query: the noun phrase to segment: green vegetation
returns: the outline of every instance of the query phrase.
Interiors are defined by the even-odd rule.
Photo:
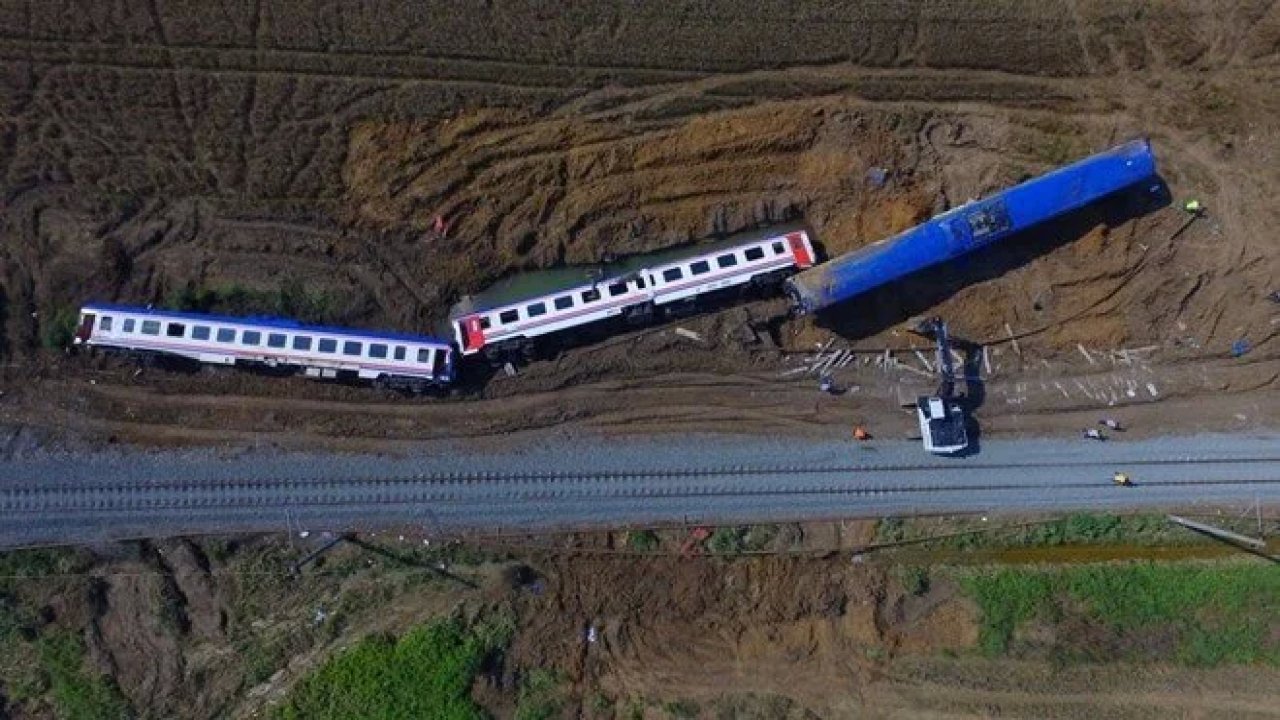
[[[724,555],[738,554],[744,550],[745,529],[741,527],[730,526],[716,528],[707,541],[707,547],[712,553]]]
[[[296,687],[284,705],[276,711],[276,717],[289,720],[336,718],[403,718],[478,719],[484,717],[482,710],[471,701],[469,694],[471,684],[483,661],[490,653],[499,652],[511,638],[512,624],[505,619],[466,627],[458,620],[439,620],[416,629],[398,640],[383,636],[366,638],[330,660]]]
[[[640,552],[650,552],[654,551],[659,547],[660,541],[658,535],[652,530],[635,530],[627,533],[626,542],[629,549]]]
[[[615,707],[615,701],[597,690],[590,695],[588,700],[587,705],[592,712],[596,714],[607,714],[612,715]]]
[[[1103,513],[1075,513],[1039,523],[1003,527],[971,517],[951,518],[883,518],[877,524],[875,542],[879,544],[901,542],[943,535],[975,531],[968,534],[937,538],[924,544],[927,548],[961,550],[1108,544],[1152,545],[1194,544],[1204,542],[1202,538],[1172,525],[1163,515],[1147,514],[1121,515]]]
[[[759,552],[769,547],[779,535],[779,528],[775,525],[755,525],[751,526],[727,526],[716,528],[707,542],[707,547],[713,554],[730,555],[739,554],[745,552]]]
[[[765,550],[774,540],[778,535],[778,527],[774,525],[752,525],[745,533],[743,537],[743,547],[746,551],[755,552]]]
[[[674,718],[681,720],[691,720],[699,715],[701,709],[698,703],[688,699],[679,699],[665,703],[663,706],[664,711]]]
[[[110,679],[85,668],[85,647],[79,636],[52,624],[41,608],[42,602],[32,598],[32,590],[70,595],[87,592],[86,580],[81,576],[89,561],[84,553],[61,550],[29,550],[0,554],[0,684],[9,700],[19,703],[52,704],[59,717],[69,720],[91,720],[129,717],[131,713],[128,704]]]
[[[1226,663],[1266,662],[1280,665],[1280,644],[1272,638],[1275,619],[1280,611],[1280,575],[1271,565],[1233,563],[1225,564],[1146,564],[1096,565],[1050,570],[1002,569],[965,576],[961,583],[982,609],[981,650],[992,656],[1009,651],[1018,627],[1033,618],[1062,625],[1073,618],[1091,626],[1104,628],[1111,637],[1107,643],[1092,637],[1082,654],[1106,651],[1118,657],[1142,656],[1143,638],[1170,634],[1172,638],[1171,658],[1192,665],[1210,666]],[[1071,638],[1062,638],[1062,645],[1070,652]]]
[[[185,286],[170,293],[162,303],[164,307],[183,311],[216,312],[237,315],[271,314],[312,323],[329,323],[335,321],[334,297],[322,292],[313,292],[294,278],[282,280],[277,289],[248,288],[237,283],[214,287]]]
[[[917,596],[921,596],[927,593],[930,587],[930,579],[928,567],[913,565],[895,566],[895,573],[905,592]]]
[[[59,349],[71,345],[79,318],[78,308],[66,306],[62,306],[55,309],[40,321],[40,340],[42,347],[49,349]]]
[[[42,636],[38,642],[41,667],[47,675],[52,696],[61,717],[67,720],[107,720],[131,717],[131,713],[126,702],[108,677],[87,672],[84,667],[84,645],[78,637],[66,632],[58,632]]]
[[[558,716],[564,703],[563,692],[563,679],[555,672],[536,667],[524,677],[520,687],[517,705],[514,716],[515,720],[546,720]]]

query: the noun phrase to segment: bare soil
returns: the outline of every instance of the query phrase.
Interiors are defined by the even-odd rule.
[[[434,436],[443,419],[475,414],[469,436],[580,421],[657,432],[698,427],[725,432],[813,431],[857,416],[897,433],[902,423],[888,398],[909,378],[846,373],[848,383],[875,389],[825,416],[805,381],[783,382],[776,350],[739,346],[733,331],[746,320],[772,321],[781,351],[802,352],[833,337],[871,351],[910,344],[900,327],[920,313],[944,315],[958,335],[1007,352],[993,381],[1009,381],[1014,403],[989,402],[979,414],[993,431],[1061,431],[1060,405],[1097,406],[1097,392],[1077,393],[1073,381],[1100,371],[1075,349],[1159,348],[1145,357],[1160,393],[1159,432],[1271,422],[1249,408],[1201,415],[1186,408],[1201,400],[1275,408],[1277,307],[1266,299],[1280,273],[1276,222],[1279,14],[1270,3],[1244,1],[1221,13],[1191,2],[1063,2],[1021,6],[952,1],[932,4],[696,3],[644,11],[611,2],[576,3],[553,13],[519,2],[469,11],[404,4],[362,14],[339,4],[260,3],[233,14],[185,1],[65,13],[57,5],[6,3],[0,49],[9,71],[0,78],[0,269],[6,421],[102,441],[209,443],[244,437],[317,445]],[[160,303],[186,289],[238,286],[269,292],[291,283],[321,297],[326,318],[355,325],[429,332],[453,300],[512,272],[647,250],[772,222],[803,217],[830,255],[876,240],[947,207],[1140,133],[1151,136],[1173,198],[1198,197],[1210,212],[1188,226],[1175,205],[1109,226],[1104,213],[1088,213],[1013,244],[870,294],[822,320],[782,320],[782,303],[756,303],[692,323],[709,338],[702,348],[664,333],[569,353],[516,379],[474,379],[463,409],[277,379],[133,376],[122,368],[36,358],[33,348],[58,315],[88,299]],[[276,406],[286,399],[324,417],[319,426]],[[722,411],[703,412],[672,401],[673,392]],[[1252,346],[1241,360],[1223,359],[1239,338]],[[1068,388],[1034,392],[1050,373]],[[883,187],[868,181],[871,167],[888,171]]]
[[[705,543],[687,543],[688,528],[659,531],[659,549],[631,552],[625,532],[547,536],[455,547],[450,572],[472,585],[442,578],[429,569],[442,557],[421,555],[420,537],[365,536],[378,555],[343,544],[295,576],[288,567],[324,539],[209,539],[133,545],[83,552],[70,573],[9,580],[13,603],[39,610],[36,633],[71,632],[85,640],[88,667],[109,674],[142,717],[260,717],[297,682],[335,652],[372,633],[401,633],[435,617],[511,617],[515,638],[500,660],[487,666],[473,687],[473,697],[497,717],[511,717],[519,703],[521,680],[537,669],[555,679],[560,717],[682,717],[673,708],[697,708],[696,717],[812,718],[921,716],[1147,717],[1175,710],[1197,717],[1274,717],[1276,670],[1258,665],[1209,669],[1168,665],[1162,637],[1117,636],[1114,629],[1065,622],[1022,630],[1028,643],[1093,651],[1123,640],[1130,663],[1057,662],[1043,652],[984,659],[977,650],[980,615],[947,570],[926,556],[873,553],[852,564],[848,550],[874,540],[874,522],[779,526],[761,551],[774,555],[714,556]],[[6,703],[0,691],[0,708],[14,717],[53,717],[51,708],[38,702]],[[1044,547],[1039,564],[1080,559]],[[907,582],[913,568],[929,573],[924,587]]]
[[[919,314],[943,315],[956,335],[991,346],[981,421],[985,434],[1056,433],[1117,413],[1140,434],[1280,426],[1279,307],[1267,299],[1280,275],[1280,71],[1280,6],[1263,0],[994,3],[977,0],[858,3],[705,0],[640,6],[620,1],[454,5],[272,2],[0,3],[0,414],[6,454],[49,443],[244,444],[407,451],[423,438],[489,438],[576,425],[608,433],[734,432],[845,436],[855,422],[884,437],[911,432],[897,402],[931,386],[902,327]],[[480,377],[456,398],[407,399],[362,389],[235,374],[147,372],[36,348],[59,315],[89,299],[160,303],[187,289],[305,287],[331,322],[429,333],[452,301],[512,272],[644,251],[778,221],[804,219],[828,255],[871,243],[936,212],[1133,136],[1150,136],[1175,204],[1113,223],[1105,212],[1088,212],[1010,245],[873,293],[823,319],[783,320],[781,301],[752,303],[689,320],[701,343],[659,328],[572,351],[507,376]],[[884,568],[837,561],[610,560],[549,555],[530,560],[547,580],[544,595],[487,586],[476,602],[510,602],[520,619],[513,662],[561,668],[589,716],[588,692],[663,701],[685,698],[738,717],[886,716],[1267,716],[1276,710],[1272,669],[1103,671],[936,655],[973,642],[973,610],[943,583],[909,598]],[[400,594],[354,571],[332,586],[214,557],[213,549],[169,544],[105,562],[90,590],[52,601],[55,622],[83,631],[93,663],[114,675],[128,699],[161,717],[251,714],[323,657],[322,649],[369,631],[400,629],[453,606],[456,588]],[[837,375],[849,394],[819,397],[812,376],[786,374],[831,339],[867,352]],[[744,345],[739,331],[746,321],[774,322],[771,341]],[[502,716],[514,700],[501,681],[476,693]],[[887,348],[916,371],[884,370],[869,361]],[[1191,223],[1175,203],[1194,196],[1209,214]],[[350,624],[316,623],[317,609],[345,612]],[[602,638],[587,648],[580,637],[592,623]],[[1155,346],[1121,361],[1111,350]],[[1236,359],[1228,351],[1241,338],[1252,348]],[[873,167],[888,171],[883,186],[868,180]]]

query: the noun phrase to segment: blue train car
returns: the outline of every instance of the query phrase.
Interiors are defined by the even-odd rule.
[[[1157,166],[1148,140],[1139,138],[999,192],[991,197],[952,209],[898,235],[831,260],[812,269],[798,273],[786,281],[785,288],[798,314],[817,312],[922,269],[971,252],[1154,177]]]

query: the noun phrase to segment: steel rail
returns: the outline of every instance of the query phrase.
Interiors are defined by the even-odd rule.
[[[878,481],[866,486],[833,480],[803,485],[779,480],[762,486],[729,486],[724,483],[653,485],[651,475],[640,473],[629,476],[636,484],[624,485],[580,482],[576,487],[477,486],[473,484],[440,485],[404,479],[369,478],[315,484],[302,482],[188,485],[177,491],[173,487],[138,486],[125,488],[34,488],[0,491],[0,518],[5,513],[83,512],[102,513],[183,509],[370,506],[394,504],[467,503],[502,501],[528,501],[537,502],[597,499],[739,498],[825,496],[866,497],[903,496],[956,492],[1060,491],[1110,486],[1110,481],[1053,483],[1031,482],[972,484],[938,483],[902,485]],[[1249,478],[1176,480],[1154,480],[1141,483],[1139,487],[1195,487],[1280,485],[1280,476]]]

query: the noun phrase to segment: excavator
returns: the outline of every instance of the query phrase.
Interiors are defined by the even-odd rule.
[[[964,410],[955,397],[955,378],[949,338],[946,324],[939,318],[935,317],[922,322],[913,330],[917,334],[934,339],[936,347],[937,370],[940,380],[939,388],[933,396],[918,396],[915,406],[924,448],[931,453],[948,455],[962,452],[969,447],[966,425],[967,421]]]

